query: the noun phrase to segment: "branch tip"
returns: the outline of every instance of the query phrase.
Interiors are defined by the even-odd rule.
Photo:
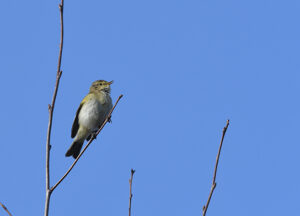
[[[128,190],[130,190],[129,201],[129,214],[127,215],[131,216],[131,204],[133,195],[132,192],[132,184],[133,176],[135,172],[135,170],[133,169],[131,169],[131,176],[129,180],[129,185],[130,189]]]
[[[222,147],[224,138],[228,127],[229,125],[229,118],[226,123],[226,125],[223,129],[222,137],[220,143],[215,165],[213,178],[212,183],[212,184],[208,199],[207,200],[206,205],[204,205],[203,210],[203,214],[201,215],[205,216],[212,196],[215,188],[216,188],[217,182],[216,184],[216,179],[218,164]]]

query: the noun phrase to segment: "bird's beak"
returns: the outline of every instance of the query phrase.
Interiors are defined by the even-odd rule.
[[[110,85],[115,81],[111,80],[113,81],[108,82],[109,86]]]

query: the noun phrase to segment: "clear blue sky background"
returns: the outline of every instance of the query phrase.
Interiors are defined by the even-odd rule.
[[[63,156],[71,143],[70,131],[76,110],[81,100],[87,92],[92,81],[99,79],[113,80],[112,97],[114,102],[120,94],[124,95],[113,115],[112,121],[90,147],[71,173],[53,194],[51,200],[50,215],[104,215],[108,216],[127,215],[128,207],[130,168],[136,169],[133,188],[133,215],[151,216],[156,215],[188,216],[200,215],[209,193],[215,160],[222,129],[229,118],[231,122],[223,147],[217,179],[218,184],[207,215],[232,215],[236,216],[271,215],[296,215],[300,212],[299,199],[300,190],[299,157],[299,126],[300,56],[299,1],[260,0],[244,1],[233,0],[221,1],[190,0],[186,1],[157,0],[149,1],[92,1],[65,0],[65,39],[62,68],[63,72],[54,115],[51,157],[51,186],[63,175],[74,159]],[[1,1],[0,13],[1,31],[0,39],[1,103],[0,200],[17,216],[43,214],[45,193],[45,146],[48,117],[47,105],[51,100],[55,81],[60,31],[58,1],[17,1]],[[0,215],[6,215],[1,208]]]

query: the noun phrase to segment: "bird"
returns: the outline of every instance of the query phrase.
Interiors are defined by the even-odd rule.
[[[97,131],[103,123],[112,108],[112,100],[110,94],[111,90],[110,85],[114,82],[112,81],[108,82],[104,80],[98,80],[93,82],[88,93],[81,102],[77,110],[75,118],[72,126],[71,133],[71,138],[75,138],[74,139],[70,147],[67,151],[65,155],[67,157],[71,156],[75,159],[77,158],[80,152],[82,147],[85,140],[89,141],[93,133]]]

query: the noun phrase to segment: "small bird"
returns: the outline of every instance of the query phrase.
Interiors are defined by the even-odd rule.
[[[80,152],[85,139],[86,140],[89,140],[93,134],[98,130],[105,120],[109,112],[112,108],[112,101],[110,95],[111,90],[110,85],[114,82],[112,81],[108,82],[103,80],[98,80],[93,82],[90,88],[89,92],[84,98],[77,109],[76,116],[73,123],[71,131],[71,138],[74,138],[73,142],[68,150],[65,155],[67,157],[72,156],[76,159]]]

